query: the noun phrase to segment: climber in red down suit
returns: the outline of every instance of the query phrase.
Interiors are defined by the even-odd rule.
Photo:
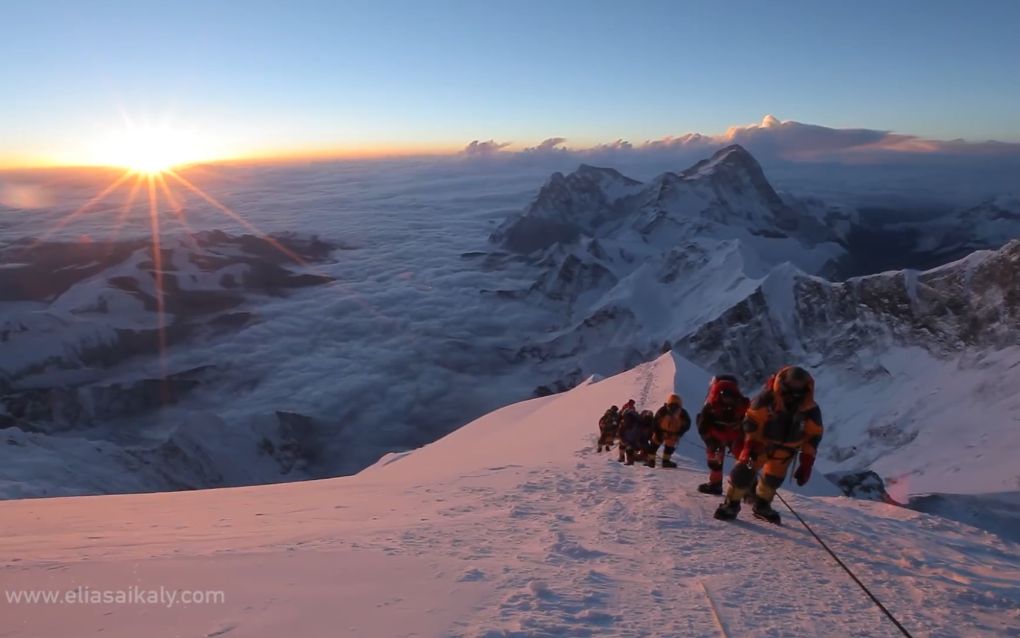
[[[712,378],[706,400],[701,411],[696,418],[698,432],[705,444],[709,477],[708,482],[698,486],[698,490],[703,493],[718,495],[722,495],[723,463],[727,449],[736,459],[741,454],[745,435],[741,426],[750,402],[741,392],[736,378],[729,375],[720,375]]]

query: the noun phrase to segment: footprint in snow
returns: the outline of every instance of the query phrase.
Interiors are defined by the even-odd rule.
[[[461,582],[471,582],[482,581],[486,579],[486,575],[484,571],[476,568],[472,568],[464,572],[458,580]]]

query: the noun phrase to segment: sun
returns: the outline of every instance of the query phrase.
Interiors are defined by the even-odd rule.
[[[203,145],[192,134],[164,126],[160,127],[131,126],[122,130],[112,132],[102,138],[96,145],[94,156],[94,163],[125,168],[133,173],[152,176],[160,174],[180,165],[200,161],[203,154]]]

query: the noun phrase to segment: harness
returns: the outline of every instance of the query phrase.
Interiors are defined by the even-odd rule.
[[[774,406],[770,404],[768,408],[768,417],[762,429],[762,435],[766,457],[770,460],[784,460],[794,457],[800,450],[800,446],[803,442],[804,434],[803,415],[786,412],[776,412]],[[777,456],[776,452],[784,452],[784,456]],[[787,444],[797,442],[796,446]]]

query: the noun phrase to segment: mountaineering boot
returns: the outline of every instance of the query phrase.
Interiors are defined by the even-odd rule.
[[[758,497],[755,502],[752,512],[755,517],[777,525],[781,524],[781,517],[779,513],[773,509],[770,501]]]
[[[711,482],[700,484],[697,488],[699,492],[712,495],[722,495],[723,492],[722,487],[722,481],[718,482]]]
[[[662,462],[662,467],[665,468],[676,468],[677,464],[671,460],[667,458],[664,458]]]
[[[626,460],[625,465],[634,465],[635,460],[634,453],[630,450],[626,450]]]
[[[645,464],[647,467],[654,468],[656,467],[656,458],[654,454],[650,454],[652,455],[648,455],[645,461]]]
[[[714,518],[720,520],[734,520],[741,509],[740,501],[731,501],[727,500],[718,506],[714,514]]]

